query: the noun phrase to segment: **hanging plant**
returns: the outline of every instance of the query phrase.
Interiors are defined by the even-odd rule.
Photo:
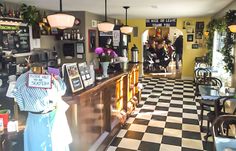
[[[27,6],[26,4],[22,4],[20,10],[21,10],[21,14],[25,22],[26,22],[30,25],[34,26],[34,25],[38,24],[41,18],[40,11],[38,10],[37,9],[35,6]]]
[[[207,29],[209,33],[207,39],[207,50],[208,48],[207,57],[208,63],[211,64],[212,62],[213,45],[214,33],[214,31],[218,31],[219,33],[223,33],[227,27],[226,28],[226,23],[224,18],[220,18],[222,19],[213,19],[208,23],[207,28]]]
[[[234,60],[233,51],[232,53],[233,48],[236,43],[234,40],[235,34],[236,33],[232,33],[229,29],[230,28],[226,28],[226,37],[224,40],[224,45],[222,49],[220,51],[223,55],[224,56],[223,61],[224,61],[226,65],[225,64],[225,69],[226,71],[232,73],[230,74],[234,73]],[[236,19],[236,10],[231,10],[227,12],[225,16],[226,25],[228,25],[225,27],[227,27],[233,23]]]

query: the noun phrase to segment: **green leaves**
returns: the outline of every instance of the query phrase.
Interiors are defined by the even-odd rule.
[[[34,25],[39,22],[41,18],[40,11],[38,10],[37,9],[35,6],[27,6],[26,4],[22,4],[20,10],[21,10],[21,14],[24,20],[25,21],[30,25]]]

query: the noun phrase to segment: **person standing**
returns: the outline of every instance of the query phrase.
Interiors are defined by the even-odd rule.
[[[176,68],[178,71],[179,67],[179,61],[181,60],[182,61],[183,46],[183,35],[179,35],[179,36],[176,40],[173,46],[175,47],[175,54]]]

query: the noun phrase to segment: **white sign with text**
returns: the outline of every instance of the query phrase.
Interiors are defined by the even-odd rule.
[[[29,74],[28,79],[28,87],[39,88],[43,88],[48,89],[52,87],[52,79],[51,75],[43,74]]]

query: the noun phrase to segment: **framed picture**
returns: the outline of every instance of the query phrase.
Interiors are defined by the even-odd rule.
[[[193,42],[193,34],[188,34],[187,37],[187,42]]]
[[[68,75],[69,81],[71,87],[72,93],[82,90],[84,88],[83,85],[81,77],[79,73],[79,72],[78,68],[77,63],[70,63],[72,64],[67,64],[66,66],[66,70]]]
[[[76,50],[77,54],[80,53],[78,54],[83,54],[84,52],[84,43],[83,42],[80,42],[76,43]]]
[[[89,31],[88,29],[88,47],[90,52],[94,52],[96,47],[96,36],[97,38],[96,32],[98,31],[90,29]]]
[[[203,35],[203,32],[199,31],[200,32],[196,32],[195,38],[198,39],[202,39]]]
[[[192,49],[198,49],[199,48],[199,44],[192,44]]]
[[[93,84],[93,81],[91,76],[90,73],[88,65],[87,66],[86,62],[82,62],[84,63],[79,63],[78,65],[80,74],[85,88]]]

